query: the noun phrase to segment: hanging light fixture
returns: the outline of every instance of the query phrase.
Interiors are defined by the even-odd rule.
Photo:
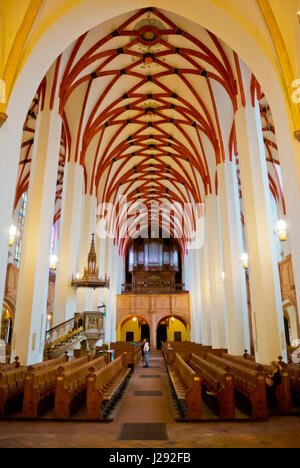
[[[50,258],[50,270],[53,272],[55,272],[57,267],[58,261],[58,257],[55,255],[51,255]]]
[[[134,316],[132,320],[134,321],[132,322],[136,322],[137,321],[137,317]]]
[[[226,276],[225,272],[222,272],[221,277],[222,282],[224,283],[225,281]]]
[[[241,255],[240,259],[241,263],[242,263],[243,267],[245,270],[248,269],[249,265],[249,257],[247,253],[245,252]]]
[[[276,224],[276,230],[278,233],[279,239],[282,243],[283,242],[287,240],[287,225],[286,221],[282,220],[278,220],[278,221]]]
[[[17,234],[17,230],[15,226],[13,225],[12,224],[9,230],[9,246],[12,247],[14,246],[15,239]]]

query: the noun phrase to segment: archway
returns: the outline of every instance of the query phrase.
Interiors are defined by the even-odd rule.
[[[174,342],[189,341],[190,337],[189,326],[187,321],[184,317],[177,315],[171,315],[161,318],[157,325],[156,331],[157,341],[157,348],[159,351],[162,347],[162,343],[169,341],[170,342]]]
[[[14,311],[13,310],[10,305],[6,302],[3,303],[3,304],[1,320],[1,340],[2,340],[8,345],[10,345],[12,340],[13,324]]]
[[[131,315],[123,318],[117,325],[117,341],[126,342],[132,342],[139,343],[146,338],[150,341],[150,327],[148,321],[143,317],[139,315]]]
[[[288,299],[284,299],[283,302],[284,321],[285,329],[286,341],[288,346],[292,346],[299,338],[299,328],[298,317],[297,313],[296,308],[292,301]]]
[[[4,187],[3,206],[3,221],[5,226],[9,227],[13,196],[12,192],[17,168],[22,127],[26,113],[33,95],[49,66],[63,50],[67,47],[80,35],[96,26],[99,11],[104,22],[117,14],[124,14],[132,8],[126,2],[120,1],[112,6],[95,0],[88,0],[78,4],[64,14],[44,32],[34,47],[26,62],[11,96],[7,111],[9,118],[0,132],[1,154],[9,155],[9,161],[5,157],[1,163],[1,172],[7,176],[8,184]],[[285,186],[289,189],[287,195],[287,203],[290,217],[296,220],[298,217],[299,205],[293,201],[298,190],[296,171],[290,170],[296,157],[296,144],[291,139],[288,119],[290,114],[285,103],[285,96],[280,83],[279,73],[269,58],[267,53],[259,43],[254,31],[246,30],[242,22],[210,0],[203,0],[199,9],[199,2],[191,1],[188,11],[179,2],[172,5],[173,12],[181,16],[183,22],[190,20],[194,22],[193,27],[198,24],[215,33],[237,52],[255,74],[260,82],[266,94],[272,110],[276,126],[279,149],[283,159]],[[0,254],[4,259],[7,249],[6,236],[0,239]],[[292,226],[292,244],[296,245],[299,235],[296,227]],[[158,7],[169,9],[169,4],[165,1],[159,3]],[[4,284],[4,272],[2,269],[0,278],[1,290]],[[147,2],[141,1],[138,7],[148,6]],[[299,271],[298,264],[294,270]],[[295,279],[299,286],[299,278]],[[159,2],[153,2],[154,7]],[[67,22],[69,28],[64,28]]]

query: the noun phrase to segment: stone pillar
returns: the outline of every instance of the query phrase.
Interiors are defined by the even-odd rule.
[[[262,130],[258,103],[257,100],[254,108],[251,103],[249,78],[244,72],[244,83],[247,100],[244,108],[240,103],[235,118],[241,180],[242,184],[243,203],[249,252],[249,273],[254,343],[257,362],[268,364],[280,355],[287,359],[286,349],[281,294],[273,226],[271,220],[271,203]]]
[[[224,285],[222,281],[222,274],[224,270],[223,266],[222,237],[220,227],[220,223],[218,197],[214,194],[206,196],[205,211],[207,230],[207,240],[209,260],[209,266],[211,293],[211,315],[212,337],[212,345],[214,349],[223,348],[227,348],[227,326],[225,318],[226,304],[225,305]]]
[[[201,288],[201,280],[200,257],[200,249],[194,249],[189,251],[190,263],[189,267],[191,272],[190,292],[191,304],[191,341],[198,343],[202,343],[203,339],[202,340],[203,320],[202,321],[203,313],[202,305]]]
[[[81,276],[87,266],[88,253],[90,248],[92,235],[96,233],[97,199],[95,195],[85,194],[83,202],[83,208],[81,232],[79,255],[78,271]],[[79,288],[76,293],[76,312],[93,311],[94,309],[94,289],[83,289]]]
[[[22,141],[23,129],[21,125],[19,128],[12,126],[9,120],[0,128],[0,177],[1,181],[0,186],[0,217],[1,221],[0,236],[0,304],[2,305],[3,301],[7,269],[7,264],[9,249],[9,233],[12,217],[17,179],[21,145]]]
[[[12,360],[15,356],[19,356],[22,365],[34,364],[43,360],[44,338],[46,327],[46,320],[49,273],[49,261],[54,210],[62,121],[58,114],[58,102],[56,98],[54,109],[50,112],[50,101],[55,70],[53,66],[48,73],[46,97],[44,109],[40,108],[37,121],[31,168],[28,196],[28,201],[22,248],[22,255],[18,283],[18,291],[13,339]]]
[[[194,280],[193,271],[194,266],[193,262],[192,253],[191,251],[185,255],[184,260],[184,281],[186,285],[187,290],[189,290],[190,296],[190,341],[194,343],[195,337],[195,312],[194,283],[193,278]]]
[[[72,275],[75,275],[78,269],[79,250],[81,226],[81,218],[84,178],[82,166],[78,165],[73,162],[69,162],[65,169],[63,196],[62,205],[62,213],[58,254],[59,261],[56,278],[56,286],[54,308],[54,327],[73,317],[76,311],[76,295],[75,291],[71,286]]]
[[[201,283],[202,309],[201,321],[202,339],[202,344],[205,346],[212,346],[211,318],[211,304],[210,281],[209,266],[208,249],[208,245],[207,236],[205,232],[204,245],[201,247],[200,256]],[[205,230],[206,232],[206,221],[205,223]]]
[[[250,353],[250,344],[246,286],[245,271],[241,263],[240,258],[244,250],[243,243],[240,203],[239,198],[237,175],[237,168],[235,162],[226,161],[217,167],[219,191],[220,214],[222,229],[222,233],[224,260],[224,267],[225,277],[224,281],[226,302],[226,313],[228,332],[228,350],[230,354],[237,355],[242,355],[246,348]]]
[[[108,273],[108,239],[98,239],[98,247],[99,269],[99,273],[102,278]],[[108,294],[108,289],[100,289],[98,290],[97,301],[97,305],[107,304]]]
[[[116,341],[117,320],[116,316],[117,302],[117,294],[121,294],[121,284],[123,263],[122,259],[119,255],[118,250],[118,246],[113,245],[111,250],[112,254],[112,261],[113,267],[111,277],[110,301],[111,323],[111,338],[112,342]]]
[[[107,309],[105,329],[105,338],[106,342],[111,343],[109,342],[114,342],[112,333],[113,321],[115,311],[115,307],[116,303],[114,301],[113,297],[113,293],[115,285],[115,275],[114,252],[114,239],[107,239],[106,245],[107,247],[107,256],[108,260],[107,263],[108,271],[108,275],[110,279],[110,288],[107,294]]]
[[[152,351],[157,349],[157,325],[156,312],[154,311],[152,311],[151,316],[151,324],[150,337]]]

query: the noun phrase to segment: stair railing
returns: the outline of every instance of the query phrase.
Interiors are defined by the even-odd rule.
[[[59,347],[70,341],[75,340],[80,337],[84,330],[84,314],[77,314],[76,316],[69,320],[47,331],[45,337],[45,344],[44,349],[46,354]]]

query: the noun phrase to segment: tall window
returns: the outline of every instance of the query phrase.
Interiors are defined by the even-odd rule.
[[[24,227],[25,218],[27,202],[27,192],[24,192],[22,196],[20,202],[20,207],[18,219],[18,231],[19,235],[16,244],[15,256],[15,260],[17,264],[18,268],[20,266],[21,252],[22,248],[22,244]]]

